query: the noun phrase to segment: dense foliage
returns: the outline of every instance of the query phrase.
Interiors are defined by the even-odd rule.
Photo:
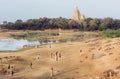
[[[21,20],[15,20],[17,21],[13,23],[11,22],[6,22],[5,20],[1,26],[0,24],[1,28],[5,29],[16,30],[37,30],[52,29],[59,29],[57,28],[66,29],[76,29],[88,31],[104,30],[108,29],[112,29],[117,30],[115,29],[120,29],[120,20],[116,19],[108,18],[110,17],[102,19],[94,18],[96,19],[88,18],[82,21],[77,21],[77,22],[73,20],[60,17],[58,18],[49,18],[43,17],[45,18],[34,19],[30,19],[24,22]]]
[[[120,29],[116,30],[105,30],[102,32],[103,34],[104,35],[111,38],[120,37]]]

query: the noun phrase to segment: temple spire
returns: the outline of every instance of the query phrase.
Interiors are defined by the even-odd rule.
[[[81,14],[78,7],[76,7],[74,11],[74,14],[72,18],[73,20],[78,21],[86,19],[85,15]]]

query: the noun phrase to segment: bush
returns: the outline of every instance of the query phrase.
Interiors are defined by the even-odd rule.
[[[120,37],[120,29],[116,30],[106,30],[102,31],[102,34],[106,36],[111,38]]]

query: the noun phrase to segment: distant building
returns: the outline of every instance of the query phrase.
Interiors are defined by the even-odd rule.
[[[73,15],[72,19],[76,21],[85,20],[87,17],[85,15],[81,14],[78,7],[76,7],[74,11],[74,15]]]

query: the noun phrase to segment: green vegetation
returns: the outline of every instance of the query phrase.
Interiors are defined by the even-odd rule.
[[[59,36],[59,33],[56,33],[52,32],[54,33],[42,32],[26,32],[28,33],[15,34],[11,34],[10,36],[16,39],[25,39],[30,40],[28,39],[35,40],[41,40],[48,41],[46,37],[51,36]]]
[[[111,38],[120,37],[120,29],[116,30],[105,30],[101,33],[104,35]]]
[[[74,29],[74,32],[83,31],[102,31],[102,34],[108,37],[118,37],[120,36],[120,32],[119,32],[120,30],[116,30],[119,29],[120,29],[120,21],[119,19],[115,19],[108,17],[103,19],[97,18],[88,18],[84,20],[80,21],[77,21],[77,22],[71,19],[61,18],[63,17],[55,18],[49,18],[43,17],[45,18],[34,19],[30,19],[24,22],[23,21],[19,19],[14,22],[15,23],[9,22],[4,21],[3,24],[0,25],[0,28],[4,29],[13,30],[24,30],[26,32],[26,30],[39,30],[54,29],[58,29],[60,28],[64,30],[67,29]],[[20,39],[20,38],[29,40],[33,39],[31,40],[39,40],[40,42],[43,41],[47,42],[51,40],[52,39],[53,41],[54,36],[59,36],[59,32],[46,32],[42,31],[44,32],[29,32],[20,34],[13,34],[11,35],[13,38]],[[78,34],[78,35],[73,36],[73,38],[67,38],[57,39],[60,41],[65,41],[70,39],[71,40],[77,40],[81,39],[80,40],[85,38],[86,36],[86,38],[97,37],[101,36],[101,34],[95,35],[89,34],[91,35],[87,34],[87,35],[82,34]]]
[[[99,37],[102,37],[101,33],[82,33],[74,36],[74,40],[81,41],[87,39]]]
[[[11,37],[17,39],[26,39],[30,41],[36,41],[36,40],[40,42],[41,43],[45,42],[43,43],[52,42],[50,41],[54,42],[59,41],[57,42],[61,42],[76,41],[81,41],[87,38],[87,39],[96,37],[100,37],[102,35],[98,32],[94,32],[96,33],[90,32],[92,33],[84,32],[79,32],[81,31],[77,32],[75,32],[68,34],[70,33],[64,33],[63,31],[62,35],[58,35],[60,34],[56,31],[52,31],[51,33],[44,31],[40,31],[38,32],[26,32],[19,34],[11,34]]]
[[[55,18],[49,18],[43,17],[45,18],[34,19],[30,19],[24,22],[21,20],[16,20],[16,22],[12,23],[14,22],[8,22],[4,21],[3,24],[0,25],[1,28],[3,29],[18,30],[38,30],[53,29],[59,29],[57,28],[66,29],[75,29],[83,31],[93,31],[100,30],[100,31],[108,29],[112,29],[117,30],[115,29],[120,29],[120,20],[118,19],[113,19],[108,17],[108,18],[101,19],[97,18],[88,18],[84,20],[80,21],[77,21],[77,22],[71,19],[61,18],[63,17]]]

